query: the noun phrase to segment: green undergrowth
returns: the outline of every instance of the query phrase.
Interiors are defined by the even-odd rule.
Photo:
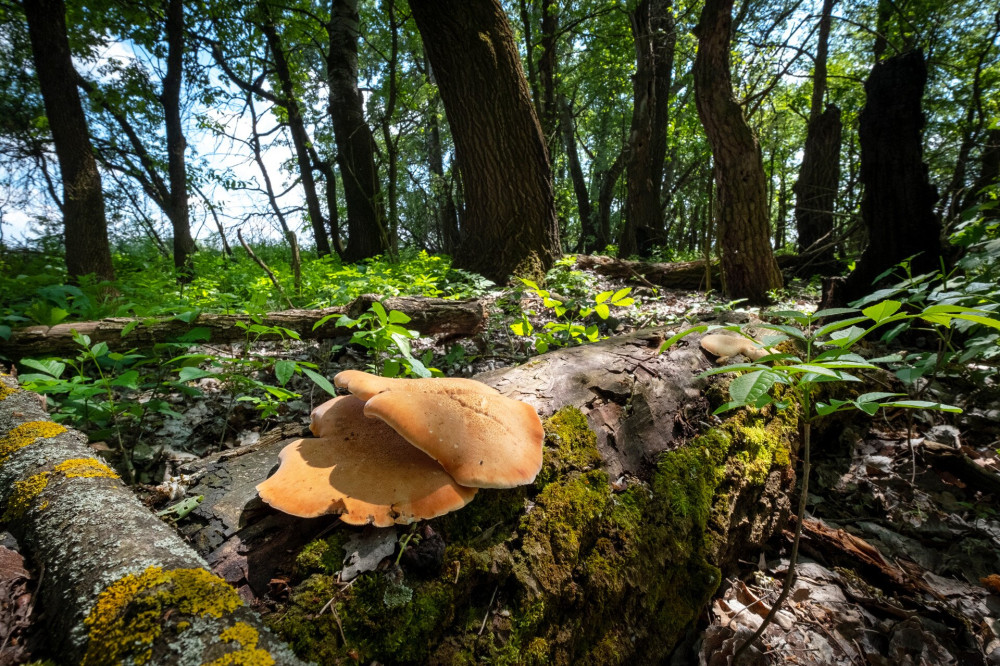
[[[769,472],[788,465],[792,414],[743,413],[660,458],[651,479],[617,490],[601,468],[596,438],[580,411],[567,407],[547,421],[543,471],[532,486],[500,491],[482,490],[468,507],[430,523],[447,543],[442,570],[431,577],[396,567],[364,574],[345,590],[335,585],[345,532],[307,546],[298,560],[302,580],[286,606],[270,617],[269,622],[302,657],[322,663],[360,662],[456,664],[541,664],[654,662],[667,657],[720,584],[719,558],[735,503],[761,489]]]

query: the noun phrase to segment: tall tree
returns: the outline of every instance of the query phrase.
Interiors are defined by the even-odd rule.
[[[799,179],[794,188],[796,196],[795,216],[798,235],[798,248],[801,253],[818,243],[826,247],[815,256],[818,261],[828,261],[833,259],[833,246],[831,237],[834,226],[833,214],[840,174],[840,148],[842,127],[839,108],[831,104],[823,108],[827,82],[828,45],[831,23],[831,13],[836,0],[824,0],[820,20],[807,135]]]
[[[866,101],[859,119],[859,136],[861,144],[861,181],[865,189],[861,205],[862,216],[870,242],[857,266],[845,283],[841,299],[848,301],[861,296],[871,289],[877,276],[901,261],[913,256],[912,269],[918,273],[938,269],[941,256],[941,224],[934,211],[937,193],[929,181],[927,167],[923,160],[922,130],[925,123],[921,102],[927,78],[927,67],[922,51],[918,50],[882,59],[874,67],[865,85]]]
[[[706,0],[695,34],[698,38],[698,49],[693,71],[698,112],[712,148],[717,195],[718,240],[722,255],[721,263],[726,292],[730,297],[743,298],[759,303],[768,300],[768,291],[782,287],[782,277],[771,250],[765,177],[760,147],[733,93],[730,69],[730,47],[733,0]]]
[[[625,257],[636,253],[647,257],[657,241],[662,242],[663,220],[660,198],[664,164],[669,116],[669,102],[676,38],[671,0],[642,0],[629,15],[636,53],[636,70],[633,79],[633,111],[628,143],[626,173],[627,188],[626,205],[626,220],[619,246],[619,255]]]
[[[499,283],[516,274],[535,274],[546,271],[560,252],[551,171],[544,139],[533,106],[510,26],[498,0],[412,0],[410,5],[429,60],[435,72],[464,178],[466,211],[454,265],[480,273]]]
[[[76,84],[77,75],[72,62],[65,22],[66,9],[62,0],[24,0],[24,7],[35,66],[47,117],[59,163],[63,188],[64,239],[67,270],[72,279],[93,273],[100,279],[113,280],[114,276],[100,175],[93,155],[88,128]]]
[[[197,249],[190,230],[187,175],[185,157],[187,144],[183,132],[181,117],[181,92],[185,43],[185,29],[183,0],[168,0],[165,29],[167,43],[166,72],[163,79],[160,100],[164,110],[165,128],[168,158],[169,204],[168,211],[173,231],[174,264],[180,279],[189,279],[192,275],[191,256]]]
[[[365,117],[363,99],[358,86],[358,57],[359,17],[357,0],[331,0],[328,29],[329,49],[327,64],[327,77],[329,88],[329,110],[332,120],[337,149],[337,161],[340,168],[347,208],[348,243],[343,257],[348,261],[356,261],[388,252],[390,245],[379,178],[375,163],[375,141]]]

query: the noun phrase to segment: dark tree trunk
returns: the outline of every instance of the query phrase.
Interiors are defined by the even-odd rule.
[[[180,97],[182,82],[185,27],[184,23],[183,0],[169,0],[167,5],[166,32],[168,51],[161,101],[165,117],[165,128],[168,156],[168,179],[170,191],[168,209],[173,232],[173,243],[174,265],[180,281],[187,281],[193,277],[192,256],[197,249],[190,230],[185,154],[187,144],[182,130]]]
[[[452,192],[452,185],[445,176],[442,141],[438,114],[439,98],[435,95],[429,102],[428,121],[429,131],[427,135],[428,144],[429,167],[432,174],[432,191],[436,204],[437,225],[444,251],[449,254],[453,254],[459,243],[460,238],[457,212]],[[428,63],[428,80],[432,83],[436,83]]]
[[[72,280],[91,273],[103,280],[113,280],[115,276],[111,257],[100,176],[92,151],[87,124],[76,85],[77,75],[72,63],[65,23],[65,7],[62,0],[25,0],[24,7],[35,67],[60,167],[63,190],[64,235],[67,271]]]
[[[414,0],[410,5],[430,61],[434,69],[455,142],[455,150],[463,172],[466,212],[463,220],[462,239],[455,256],[455,266],[480,273],[496,282],[504,282],[513,274],[545,273],[560,252],[551,171],[544,139],[533,108],[508,20],[498,0]]]
[[[330,22],[328,27],[330,48],[327,65],[328,82],[330,90],[329,107],[338,152],[337,159],[341,173],[347,207],[348,242],[345,251],[345,260],[353,262],[385,253],[390,249],[381,190],[374,158],[375,144],[371,129],[365,119],[362,95],[358,87],[358,61],[359,17],[357,0],[331,0]]]
[[[588,242],[592,243],[596,236],[592,207],[586,181],[578,155],[575,137],[575,131],[571,103],[564,98],[560,97],[561,106],[560,121],[560,127],[578,210],[581,226],[580,235],[576,250],[581,252]]]
[[[600,184],[598,194],[598,207],[596,213],[596,222],[594,226],[597,235],[593,244],[585,244],[584,251],[588,253],[596,251],[603,251],[612,241],[612,236],[610,220],[611,214],[611,208],[614,198],[615,186],[625,168],[625,152],[621,151],[606,172],[600,173],[597,179]]]
[[[839,108],[830,104],[824,112],[810,120],[799,178],[795,185],[796,203],[795,213],[799,253],[804,252],[818,242],[822,245],[830,244],[833,227],[833,211],[838,190],[840,173],[839,158],[842,128]],[[829,246],[818,255],[824,261],[833,260],[833,247]]]
[[[861,182],[865,188],[860,208],[870,242],[855,270],[848,278],[839,297],[847,301],[860,297],[872,289],[875,277],[913,255],[912,269],[916,273],[937,270],[942,252],[940,221],[933,211],[937,193],[928,180],[928,170],[923,161],[921,131],[925,123],[921,101],[927,77],[927,69],[922,51],[918,50],[885,59],[876,64],[865,84],[866,102],[859,119],[859,136],[861,144]]]
[[[840,174],[839,158],[842,126],[839,107],[830,105],[823,109],[826,88],[828,44],[832,10],[836,0],[824,0],[820,22],[807,135],[799,179],[795,186],[796,200],[795,212],[798,237],[798,249],[801,254],[821,240],[828,245],[817,257],[822,261],[833,260],[833,248],[829,243],[833,228],[833,215]]]
[[[397,167],[399,158],[398,139],[394,140],[392,134],[392,127],[398,93],[399,47],[399,23],[396,18],[394,0],[386,0],[382,6],[382,10],[387,16],[390,33],[390,51],[387,65],[388,73],[388,92],[380,124],[386,155],[387,204],[388,208],[387,230],[390,252],[394,255],[398,253],[399,243],[397,188]]]
[[[557,4],[544,0],[540,3],[541,11],[540,54],[538,68],[542,98],[540,122],[550,157],[550,162],[554,162],[555,151],[559,142],[559,121],[560,111],[557,105],[556,89],[557,51],[556,53],[558,23]]]
[[[287,121],[295,152],[309,216],[318,256],[330,255],[331,247],[326,231],[326,222],[321,210],[313,172],[313,167],[308,148],[310,142],[298,102],[284,48],[269,6],[262,1],[259,6],[262,12],[263,20],[261,26],[274,60],[274,70],[279,82],[284,110],[287,114]]]
[[[733,95],[730,71],[730,35],[733,0],[706,0],[697,31],[699,46],[693,70],[698,111],[713,153],[718,202],[717,207],[718,238],[722,253],[722,265],[727,295],[732,298],[746,298],[755,303],[768,301],[768,291],[782,287],[782,278],[771,248],[767,209],[766,186],[760,147]]]
[[[634,254],[648,256],[654,245],[662,242],[663,224],[660,196],[666,148],[669,95],[676,37],[674,29],[671,0],[642,0],[630,16],[631,28],[634,39],[637,66],[633,79],[634,104],[628,144],[626,220],[619,246],[619,255],[624,257]]]

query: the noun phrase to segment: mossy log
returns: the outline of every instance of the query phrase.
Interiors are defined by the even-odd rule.
[[[108,318],[97,321],[65,323],[54,326],[31,326],[13,331],[10,339],[0,344],[0,353],[13,360],[36,355],[69,353],[78,350],[72,332],[90,336],[92,343],[104,342],[114,349],[123,349],[149,347],[168,340],[181,338],[198,327],[209,337],[199,336],[198,341],[207,339],[213,342],[230,342],[246,339],[247,332],[238,323],[249,325],[253,323],[248,315],[203,313],[190,322],[173,317],[129,318]],[[470,336],[484,329],[487,317],[485,303],[480,300],[452,300],[416,297],[395,297],[381,300],[387,310],[399,310],[410,317],[407,327],[418,331],[425,336]],[[325,339],[352,334],[350,329],[336,326],[337,316],[317,328],[313,328],[318,321],[331,315],[345,314],[355,318],[367,311],[372,303],[380,299],[375,295],[364,294],[345,306],[316,309],[295,309],[263,314],[262,325],[282,327],[296,332],[304,339]],[[280,339],[278,335],[266,334],[261,339]]]
[[[44,578],[40,591],[46,650],[61,661],[88,664],[252,664],[257,665],[302,663],[243,603],[235,589],[206,569],[204,561],[166,524],[145,508],[110,468],[93,456],[83,434],[50,421],[36,395],[18,389],[14,378],[0,374],[0,522],[14,534]]]
[[[344,543],[361,530],[316,519],[307,522],[276,514],[257,500],[252,486],[275,467],[280,441],[228,460],[210,462],[193,493],[207,495],[187,531],[221,575],[259,597],[279,588],[289,596],[268,621],[302,657],[324,663],[368,662],[453,664],[492,663],[661,663],[690,633],[722,578],[741,556],[754,555],[787,518],[794,475],[790,462],[798,438],[795,411],[742,413],[723,423],[712,418],[705,382],[694,377],[710,364],[692,342],[658,355],[665,331],[654,330],[542,355],[521,366],[482,375],[477,378],[538,408],[547,431],[543,469],[533,485],[507,490],[482,490],[467,507],[411,530],[405,551],[345,587],[336,574],[342,567]],[[402,525],[382,532],[392,540],[411,529]],[[322,530],[326,535],[300,548],[303,539]]]

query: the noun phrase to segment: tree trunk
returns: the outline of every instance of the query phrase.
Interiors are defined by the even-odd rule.
[[[364,114],[363,98],[358,87],[358,61],[359,17],[357,0],[331,0],[330,22],[328,28],[330,49],[327,64],[329,92],[329,110],[332,121],[337,148],[337,161],[340,168],[347,208],[348,243],[345,249],[345,261],[353,262],[387,253],[390,249],[381,190],[374,158],[375,144],[373,136]]]
[[[804,252],[822,239],[828,244],[834,228],[833,215],[837,192],[839,188],[841,131],[840,110],[834,104],[823,109],[826,88],[828,45],[832,10],[836,0],[824,0],[820,22],[807,135],[799,179],[794,188],[796,195],[796,207],[795,211],[799,253]],[[833,246],[821,252],[818,258],[823,261],[833,260]]]
[[[262,625],[231,586],[205,569],[205,563],[168,524],[151,513],[109,467],[94,457],[85,435],[51,422],[34,394],[19,390],[12,377],[0,374],[0,504],[3,521],[45,576],[39,592],[46,651],[64,663],[100,664],[125,663],[178,664],[184,663],[219,664],[257,663],[297,665],[303,663]]]
[[[480,273],[500,284],[514,274],[544,274],[560,253],[551,171],[544,139],[533,108],[510,27],[498,0],[415,0],[409,3],[436,76],[455,144],[455,151],[462,170],[466,209],[462,224],[462,239],[455,255],[455,266]]]
[[[452,185],[445,176],[442,141],[439,117],[439,99],[436,94],[431,97],[428,106],[428,122],[429,130],[427,134],[429,165],[432,176],[431,186],[436,205],[437,225],[444,251],[449,254],[453,254],[460,240],[458,217],[452,190]],[[426,63],[428,81],[436,85],[429,63]]]
[[[598,205],[596,213],[596,220],[594,225],[596,237],[592,244],[585,243],[584,252],[604,251],[612,242],[611,219],[611,208],[614,198],[616,185],[625,167],[625,153],[623,149],[618,155],[607,171],[599,172],[595,180],[599,181],[598,200]]]
[[[619,244],[619,256],[625,257],[635,254],[647,257],[655,245],[663,242],[663,220],[660,197],[666,148],[670,90],[676,34],[674,30],[671,0],[642,0],[629,16],[636,52],[636,71],[633,77],[633,111],[628,142],[626,176],[627,187],[625,225]]]
[[[147,347],[182,335],[194,327],[207,328],[212,342],[230,342],[244,339],[247,333],[235,323],[252,323],[248,316],[204,313],[190,324],[171,317],[143,320],[139,326],[135,326],[136,320],[131,318],[109,318],[97,321],[59,324],[53,327],[33,326],[15,330],[2,347],[4,355],[12,359],[34,356],[72,353],[80,349],[73,339],[73,331],[90,336],[92,343],[104,342],[114,349],[127,349],[133,347]],[[264,316],[261,323],[266,326],[277,326],[298,332],[303,339],[326,339],[342,335],[350,335],[350,329],[337,328],[335,316],[323,325],[314,329],[315,323],[327,316],[343,314],[356,318],[368,310],[373,302],[380,301],[387,310],[399,310],[410,317],[407,327],[427,336],[470,336],[484,329],[486,322],[485,302],[478,300],[454,300],[414,297],[400,297],[380,299],[374,294],[361,295],[348,305],[314,310],[295,309],[270,313]],[[265,336],[261,339],[282,339],[276,336]],[[126,327],[131,330],[123,335]]]
[[[658,354],[665,328],[542,355],[526,365],[479,375],[478,379],[534,407],[546,421],[545,465],[533,485],[506,490],[481,490],[468,507],[421,525],[393,566],[364,574],[347,590],[337,591],[336,572],[343,568],[341,546],[350,536],[395,542],[409,531],[406,527],[363,530],[342,526],[308,548],[313,565],[299,556],[300,573],[320,572],[292,591],[290,600],[274,616],[278,631],[299,638],[300,656],[329,664],[350,653],[363,663],[475,663],[508,653],[540,663],[667,663],[669,654],[695,623],[723,576],[733,570],[739,557],[754,556],[790,513],[787,493],[795,482],[788,458],[795,449],[793,414],[756,413],[737,427],[735,419],[698,438],[688,425],[710,412],[695,375],[710,365],[694,343]],[[330,523],[286,517],[262,506],[253,487],[274,467],[282,442],[273,442],[241,454],[230,451],[184,470],[202,479],[190,492],[206,495],[186,532],[219,574],[248,593],[265,594],[287,549],[298,553],[303,534],[314,534]],[[331,597],[338,622],[320,612]]]
[[[717,212],[718,238],[722,253],[722,265],[726,294],[731,298],[745,298],[754,303],[767,302],[769,291],[782,287],[782,279],[770,245],[770,234],[767,212],[766,186],[760,147],[733,95],[730,71],[730,35],[733,0],[706,0],[697,31],[699,46],[693,70],[698,111],[713,153],[718,197]]]
[[[976,181],[969,189],[963,202],[963,208],[968,208],[979,203],[985,203],[992,200],[984,190],[991,186],[1000,185],[1000,129],[991,129],[986,133],[980,161],[980,174]],[[981,211],[983,216],[990,219],[1000,218],[1000,207],[994,206]]]
[[[185,28],[183,6],[183,0],[170,0],[167,4],[166,26],[167,46],[166,71],[163,81],[161,102],[164,109],[166,138],[168,155],[168,178],[170,190],[168,210],[173,232],[174,265],[180,281],[188,281],[193,277],[192,254],[197,250],[190,229],[185,154],[187,143],[182,131],[180,94],[182,84]]]
[[[821,245],[830,243],[834,225],[833,211],[839,186],[840,168],[839,162],[842,127],[839,108],[830,104],[824,112],[810,120],[799,178],[794,187],[796,198],[795,213],[799,252],[804,253],[817,243]],[[833,260],[833,246],[820,252],[820,259],[826,261]]]
[[[63,191],[64,239],[68,275],[74,280],[88,274],[95,274],[100,280],[114,280],[114,270],[111,257],[101,180],[93,154],[87,125],[76,84],[78,76],[73,66],[66,31],[64,4],[62,0],[25,0],[24,7],[35,67],[60,168]]]
[[[307,146],[309,141],[285,52],[267,1],[258,4],[262,14],[261,29],[265,36],[274,61],[274,72],[277,77],[281,92],[283,105],[287,115],[287,121],[297,160],[310,223],[312,228],[318,256],[326,256],[332,252],[326,229],[326,222],[321,210],[313,173],[313,167]]]
[[[570,101],[560,96],[562,107],[560,117],[560,127],[565,151],[577,204],[577,208],[580,221],[580,236],[577,244],[576,251],[581,251],[589,243],[593,243],[596,238],[595,221],[586,181],[577,151],[573,115]]]
[[[865,85],[866,102],[859,118],[859,136],[861,144],[861,181],[865,189],[861,205],[862,218],[868,233],[869,243],[854,272],[848,277],[839,298],[849,302],[871,291],[875,277],[915,254],[911,266],[914,274],[937,270],[942,253],[940,222],[934,212],[937,190],[929,183],[927,167],[923,162],[921,131],[926,121],[920,107],[927,75],[923,53],[918,50],[884,59],[875,65]]]

